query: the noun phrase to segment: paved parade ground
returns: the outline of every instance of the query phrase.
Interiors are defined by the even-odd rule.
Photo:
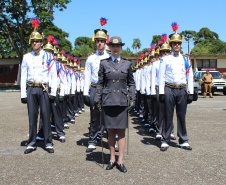
[[[69,124],[70,129],[66,130],[66,143],[60,143],[56,138],[56,133],[53,132],[55,154],[48,154],[43,148],[44,146],[42,142],[38,143],[37,150],[30,154],[25,155],[26,141],[28,138],[28,118],[26,105],[20,103],[20,92],[0,92],[0,134],[1,138],[0,143],[0,184],[87,184],[226,184],[226,97],[220,93],[216,93],[213,99],[199,97],[198,101],[188,105],[187,118],[187,128],[189,143],[194,149],[191,151],[186,151],[178,147],[178,141],[171,141],[169,149],[165,152],[160,152],[160,141],[155,140],[154,134],[150,134],[137,117],[131,117],[131,121],[129,131],[129,154],[125,156],[124,163],[127,168],[128,172],[126,173],[119,172],[116,168],[110,171],[106,171],[105,169],[110,157],[106,138],[104,138],[105,167],[102,167],[101,156],[101,145],[92,153],[85,153],[88,141],[89,113],[89,107],[85,107],[85,112],[78,117],[75,124]],[[174,117],[175,131],[176,136],[176,117]]]

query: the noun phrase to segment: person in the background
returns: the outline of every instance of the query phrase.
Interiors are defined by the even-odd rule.
[[[211,85],[213,78],[211,74],[209,73],[209,69],[208,71],[207,69],[206,74],[203,75],[202,79],[204,82],[204,92],[203,96],[205,99],[208,91],[209,93],[209,97],[212,98],[213,98],[212,91],[211,92],[212,86]]]
[[[120,53],[124,44],[120,37],[115,36],[110,38],[109,47],[111,51],[111,57],[101,61],[99,70],[98,75],[98,83],[96,89],[96,93],[94,98],[94,102],[95,108],[100,110],[100,102],[102,102],[102,118],[103,124],[108,130],[108,142],[110,150],[110,154],[111,158],[106,170],[111,170],[115,166],[122,172],[126,172],[127,170],[123,163],[123,159],[125,144],[126,143],[125,132],[126,128],[128,128],[128,111],[132,110],[135,106],[135,84],[132,70],[131,66],[131,62],[125,59],[121,58]],[[116,133],[118,134],[119,156],[117,163],[115,157],[115,137]],[[127,86],[129,89],[130,103],[128,107],[127,99],[128,93]]]

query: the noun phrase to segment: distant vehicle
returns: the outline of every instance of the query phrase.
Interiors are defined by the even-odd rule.
[[[212,92],[214,95],[214,92],[223,92],[224,95],[226,95],[226,81],[223,77],[219,71],[209,71],[212,76],[213,76],[212,85]],[[203,93],[204,93],[204,87],[203,83],[204,83],[202,80],[203,75],[207,72],[205,71],[198,71],[194,73],[194,78],[196,83],[197,81],[199,85],[198,89]]]
[[[198,90],[199,86],[198,82],[194,82],[193,85],[194,83],[194,90],[193,101],[197,101],[198,99]]]

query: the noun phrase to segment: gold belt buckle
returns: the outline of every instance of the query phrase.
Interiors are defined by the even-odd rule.
[[[46,91],[48,95],[48,86],[46,84],[46,87],[43,83],[42,85],[44,93]]]

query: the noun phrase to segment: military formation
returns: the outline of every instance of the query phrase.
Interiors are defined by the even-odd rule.
[[[157,46],[152,43],[148,52],[140,54],[140,59],[136,61],[136,65],[134,68],[134,77],[136,85],[137,98],[136,99],[135,114],[141,118],[143,123],[149,130],[149,132],[156,132],[156,138],[162,142],[160,150],[165,151],[168,149],[170,140],[177,140],[173,133],[174,133],[174,125],[173,123],[174,109],[176,109],[177,121],[177,134],[179,138],[179,144],[181,148],[188,150],[192,150],[192,147],[188,143],[185,115],[186,116],[187,105],[193,101],[193,93],[194,89],[193,84],[193,72],[190,58],[181,54],[180,51],[183,39],[182,35],[177,33],[179,27],[176,22],[171,24],[172,28],[175,33],[169,35],[169,39],[167,44],[167,34],[163,34]]]
[[[43,47],[43,34],[38,30],[39,20],[33,18],[32,23],[34,30],[31,34],[29,42],[32,48],[32,51],[24,55],[21,70],[21,102],[27,104],[29,123],[29,137],[27,143],[27,147],[24,153],[27,154],[36,150],[36,142],[44,139],[46,151],[50,153],[54,153],[52,138],[51,127],[55,128],[59,140],[63,143],[66,141],[64,129],[69,129],[68,123],[74,124],[76,117],[84,111],[84,104],[90,106],[90,116],[89,139],[87,146],[86,152],[91,152],[96,149],[97,143],[101,138],[104,128],[100,120],[101,114],[98,102],[95,102],[95,94],[100,94],[98,87],[98,73],[101,63],[105,59],[112,58],[107,44],[109,39],[107,31],[102,28],[107,23],[107,19],[101,18],[101,24],[101,28],[94,31],[93,42],[94,40],[97,51],[87,58],[85,66],[85,73],[82,74],[79,60],[75,57],[67,54],[63,49],[61,52],[58,46],[59,41],[50,34],[47,38],[47,42]],[[161,151],[166,151],[169,147],[170,140],[176,140],[174,133],[174,125],[173,121],[174,111],[176,108],[177,124],[177,132],[180,147],[187,150],[192,150],[192,148],[188,143],[186,124],[186,115],[187,105],[193,101],[193,73],[190,58],[181,54],[180,51],[183,38],[181,34],[177,33],[178,25],[173,22],[172,26],[174,33],[168,36],[164,33],[157,45],[151,44],[150,49],[145,53],[140,54],[140,58],[134,62],[137,64],[133,67],[133,79],[135,82],[136,95],[127,107],[134,108],[131,113],[133,113],[141,119],[141,123],[147,128],[149,132],[156,132],[156,139],[161,141]],[[113,78],[112,83],[117,83],[119,80]],[[111,42],[112,45],[117,44],[114,38]],[[122,89],[122,93],[128,93],[127,89]],[[37,128],[37,122],[39,116],[39,128]],[[114,91],[105,93],[116,93]],[[106,78],[108,74],[104,72]],[[117,132],[115,135],[117,139]]]

